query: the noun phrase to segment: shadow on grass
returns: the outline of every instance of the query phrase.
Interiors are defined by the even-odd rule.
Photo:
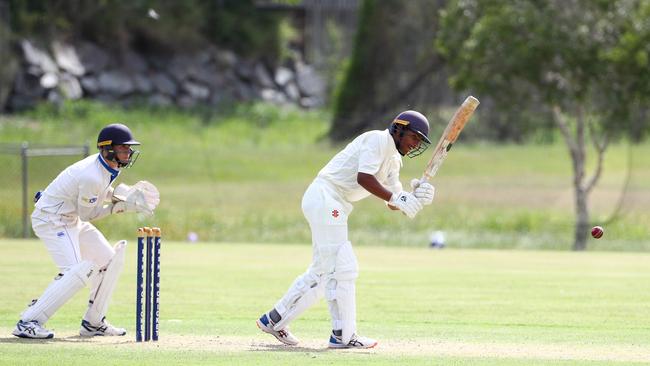
[[[93,337],[84,337],[77,335],[78,336],[57,337],[46,339],[42,339],[22,338],[13,336],[9,337],[0,337],[0,344],[57,344],[68,343],[72,344],[74,343],[81,344],[85,343],[97,345],[110,345],[134,343],[134,341],[125,339],[118,341],[113,337],[117,342],[99,342]]]
[[[343,349],[334,349],[326,347],[312,347],[291,346],[275,344],[263,345],[265,344],[259,344],[254,346],[256,347],[250,350],[253,352],[280,352],[303,353],[320,353],[331,352],[335,353],[340,352],[353,352],[356,354],[361,353],[365,353],[369,354],[374,353],[371,349],[355,349],[351,348]]]

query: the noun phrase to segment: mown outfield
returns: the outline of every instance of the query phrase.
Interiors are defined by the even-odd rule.
[[[9,335],[19,313],[28,300],[38,295],[56,270],[38,241],[0,240],[0,277],[6,280],[0,290],[0,364],[14,365],[55,364],[159,365],[192,364],[254,365],[263,364],[332,364],[541,365],[630,365],[650,363],[650,255],[637,253],[584,253],[547,251],[431,250],[425,248],[357,247],[361,270],[358,286],[359,331],[380,341],[376,349],[332,351],[325,349],[330,326],[325,301],[321,302],[293,324],[292,329],[304,342],[300,347],[283,347],[272,337],[259,331],[253,321],[286,290],[293,277],[303,271],[310,258],[310,251],[307,245],[249,244],[226,243],[212,244],[190,244],[182,242],[164,242],[161,287],[161,338],[158,344],[138,344],[134,342],[135,253],[132,245],[109,315],[111,322],[128,328],[127,337],[85,340],[76,336],[87,299],[87,291],[82,291],[47,324],[57,332],[57,338],[47,341],[22,340]]]

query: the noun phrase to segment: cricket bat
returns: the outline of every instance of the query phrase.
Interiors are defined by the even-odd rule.
[[[438,170],[442,164],[453,144],[457,139],[459,135],[479,104],[479,100],[472,96],[468,96],[462,104],[457,110],[449,122],[435,148],[432,156],[428,163],[420,181],[424,182],[428,181],[435,176]]]

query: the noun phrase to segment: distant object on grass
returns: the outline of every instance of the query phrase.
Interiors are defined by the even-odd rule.
[[[431,233],[430,240],[430,247],[436,249],[441,249],[445,247],[445,236],[443,231],[435,231]]]
[[[191,243],[195,243],[197,242],[199,238],[197,233],[195,232],[189,232],[187,235],[187,241]]]

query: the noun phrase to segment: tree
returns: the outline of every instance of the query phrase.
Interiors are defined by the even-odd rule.
[[[445,78],[437,76],[443,75],[444,64],[431,44],[435,38],[438,25],[437,14],[444,0],[414,0],[410,1],[388,0],[364,0],[359,11],[359,24],[351,57],[342,82],[334,99],[334,116],[330,136],[335,140],[347,139],[369,128],[384,126],[400,111],[406,109],[423,109],[444,99],[448,90]]]
[[[606,0],[488,1],[455,0],[450,2],[441,14],[441,30],[437,38],[437,45],[452,70],[451,85],[460,90],[472,89],[477,95],[492,99],[500,108],[523,111],[542,106],[550,112],[567,145],[572,161],[576,217],[573,250],[585,250],[590,225],[588,197],[601,175],[603,159],[610,139],[633,130],[633,122],[650,96],[649,77],[647,72],[650,35],[647,19],[650,14],[650,3],[642,0]],[[586,171],[587,144],[590,140],[596,153],[596,166],[589,176]]]

